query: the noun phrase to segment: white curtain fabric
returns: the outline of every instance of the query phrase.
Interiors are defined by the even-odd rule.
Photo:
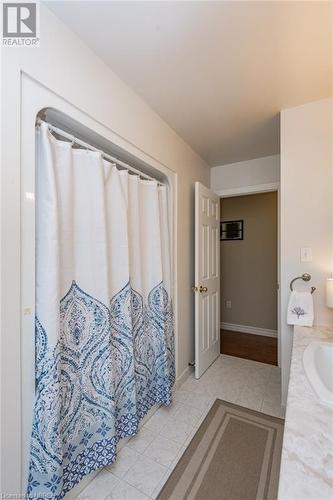
[[[32,497],[48,494],[50,498],[62,498],[85,474],[115,461],[117,442],[123,437],[135,434],[140,420],[155,403],[170,404],[174,375],[174,350],[171,287],[170,240],[168,217],[167,188],[154,181],[143,180],[103,160],[100,153],[74,148],[70,143],[54,139],[45,123],[37,131],[36,222],[36,398],[32,437],[28,494]]]

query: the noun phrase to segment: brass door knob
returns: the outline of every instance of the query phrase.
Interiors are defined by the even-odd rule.
[[[204,286],[200,285],[199,290],[200,293],[203,293],[208,291],[208,288]]]

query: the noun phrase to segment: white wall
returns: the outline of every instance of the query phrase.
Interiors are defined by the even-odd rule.
[[[194,267],[193,241],[194,233],[194,207],[193,184],[196,179],[209,186],[209,169],[204,161],[88,48],[53,15],[46,7],[41,5],[41,37],[40,48],[8,48],[3,50],[2,81],[2,156],[1,185],[2,217],[1,332],[1,450],[3,454],[1,463],[0,492],[20,493],[21,461],[21,339],[20,323],[22,315],[20,299],[21,289],[20,275],[21,257],[21,211],[20,198],[21,165],[20,156],[21,144],[20,133],[22,98],[21,92],[22,74],[25,74],[96,121],[128,142],[177,173],[177,206],[178,308],[178,359],[177,372],[180,376],[194,356],[194,324],[193,297],[191,291]]]
[[[315,325],[333,325],[333,309],[328,309],[325,305],[325,281],[333,269],[332,253],[333,249],[333,98],[309,103],[295,108],[283,110],[281,114],[281,225],[280,251],[281,255],[281,321],[282,363],[282,399],[286,401],[292,341],[292,328],[286,325],[286,311],[289,294],[289,284],[291,279],[308,271],[313,276],[310,284],[303,284],[308,288],[311,284],[317,288],[314,294],[315,314]],[[300,263],[300,247],[312,247],[313,262]],[[295,286],[302,287],[302,282],[298,282]]]
[[[211,168],[211,189],[222,196],[226,196],[231,192],[241,194],[247,192],[247,187],[249,192],[263,191],[264,184],[268,190],[269,186],[272,187],[279,182],[280,170],[280,155],[271,156],[219,166]]]

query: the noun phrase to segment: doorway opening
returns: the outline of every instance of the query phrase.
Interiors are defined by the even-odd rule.
[[[277,191],[266,192],[221,198],[220,205],[220,308],[221,315],[220,334],[220,353],[235,356],[278,366],[278,206],[278,195]]]

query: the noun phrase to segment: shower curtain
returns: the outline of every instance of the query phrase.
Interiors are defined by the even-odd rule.
[[[140,420],[155,403],[168,405],[171,401],[171,389],[175,378],[173,317],[171,296],[170,241],[167,202],[167,188],[149,180],[143,180],[103,160],[100,153],[74,148],[71,143],[58,140],[50,134],[47,124],[42,123],[37,132],[36,219],[36,391],[32,433],[28,490],[28,497],[61,498],[88,473],[115,461],[117,444],[121,438],[136,434]]]

